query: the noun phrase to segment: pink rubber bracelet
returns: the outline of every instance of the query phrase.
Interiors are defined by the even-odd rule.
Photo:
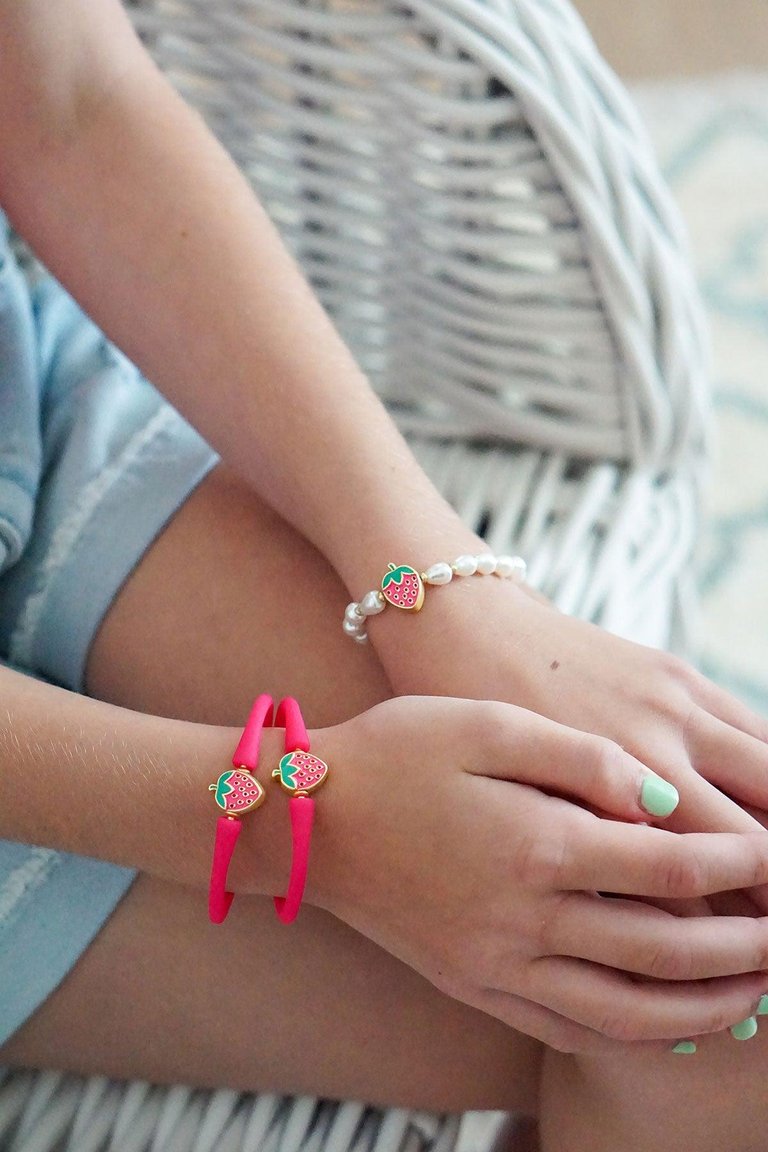
[[[260,741],[263,728],[272,726],[273,700],[269,695],[261,694],[255,701],[232,760],[234,767],[222,773],[215,784],[209,785],[209,790],[214,791],[216,803],[225,811],[226,815],[218,817],[209,890],[209,917],[212,923],[220,924],[227,918],[235,894],[226,890],[227,872],[241,828],[241,817],[258,807],[265,800],[266,792],[253,774],[257,768]]]
[[[285,753],[271,775],[280,779],[281,786],[291,795],[290,812],[292,836],[292,856],[290,877],[286,896],[273,898],[279,920],[287,924],[296,919],[306,886],[312,827],[314,818],[314,800],[307,794],[319,787],[327,778],[328,764],[309,753],[310,743],[298,703],[295,699],[287,697],[280,701],[275,718],[275,727],[285,727]]]

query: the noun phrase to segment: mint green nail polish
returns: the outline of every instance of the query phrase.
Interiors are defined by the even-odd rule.
[[[642,784],[640,802],[645,811],[652,815],[659,817],[665,817],[672,813],[679,803],[679,794],[675,787],[652,772],[647,775]]]
[[[768,1014],[768,994],[761,996],[760,1001],[756,1010],[756,1015],[763,1015]]]
[[[677,1053],[692,1054],[697,1051],[697,1045],[691,1041],[680,1041],[672,1050],[672,1052]]]
[[[756,1016],[752,1016],[738,1023],[730,1028],[731,1035],[738,1040],[746,1040],[753,1037],[757,1033],[758,1027]]]

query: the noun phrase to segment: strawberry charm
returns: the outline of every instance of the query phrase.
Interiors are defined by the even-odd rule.
[[[300,793],[307,793],[323,783],[328,773],[328,767],[325,762],[305,751],[299,749],[283,756],[280,761],[278,767],[273,770],[272,777],[279,777],[280,782],[284,789],[294,795]]]
[[[214,791],[216,804],[229,816],[240,816],[261,804],[266,794],[259,782],[251,773],[241,768],[227,770],[222,773],[215,784],[209,784],[209,790]]]
[[[387,566],[389,570],[383,578],[381,584],[381,591],[387,602],[401,609],[417,611],[421,609],[424,599],[424,586],[418,572],[410,566],[404,565],[396,566],[391,563]]]

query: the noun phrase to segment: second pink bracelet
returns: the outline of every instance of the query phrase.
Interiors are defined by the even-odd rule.
[[[276,913],[283,923],[290,923],[296,918],[303,897],[307,876],[312,829],[314,818],[314,800],[309,794],[326,781],[329,765],[310,753],[310,742],[298,702],[294,698],[286,697],[280,701],[275,718],[275,727],[285,727],[285,753],[272,774],[291,797],[289,804],[292,835],[292,858],[289,882],[286,897],[274,897]]]
[[[292,844],[291,866],[287,892],[284,897],[274,897],[275,910],[282,923],[291,923],[297,916],[306,885],[314,814],[314,799],[308,794],[316,789],[327,779],[328,765],[310,752],[309,739],[298,702],[289,696],[281,700],[273,723],[273,699],[264,693],[255,700],[232,760],[233,768],[223,772],[209,789],[215,793],[216,804],[225,812],[217,821],[209,890],[209,919],[218,925],[226,919],[235,895],[226,889],[227,873],[242,826],[242,818],[263,803],[267,795],[256,777],[263,727],[283,727],[285,731],[285,753],[272,773],[291,797],[289,806]]]

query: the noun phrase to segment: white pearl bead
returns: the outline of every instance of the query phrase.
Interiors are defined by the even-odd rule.
[[[437,562],[424,572],[424,582],[431,585],[444,585],[452,581],[453,575],[451,565],[445,562]]]
[[[520,582],[524,581],[527,570],[527,565],[525,560],[519,556],[513,556],[512,560],[514,567],[512,574],[512,576],[516,581]]]
[[[516,570],[515,558],[507,555],[502,555],[497,558],[496,570],[496,574],[504,578],[510,578]]]
[[[354,641],[359,644],[364,644],[368,642],[368,638],[367,633],[359,633],[353,637]]]
[[[360,632],[363,626],[363,620],[356,624],[346,619],[343,621],[342,628],[346,635],[356,637]]]
[[[490,575],[495,571],[497,562],[495,557],[491,554],[481,554],[476,557],[477,563],[477,572],[483,575]]]
[[[454,561],[452,566],[458,576],[469,576],[474,575],[477,571],[477,561],[474,555],[463,554]]]
[[[380,613],[386,605],[386,602],[378,590],[372,590],[365,594],[359,604],[359,608],[364,616],[374,615]]]
[[[350,622],[358,625],[362,624],[364,618],[362,613],[358,611],[358,604],[354,602],[348,605],[345,611],[344,619]]]

